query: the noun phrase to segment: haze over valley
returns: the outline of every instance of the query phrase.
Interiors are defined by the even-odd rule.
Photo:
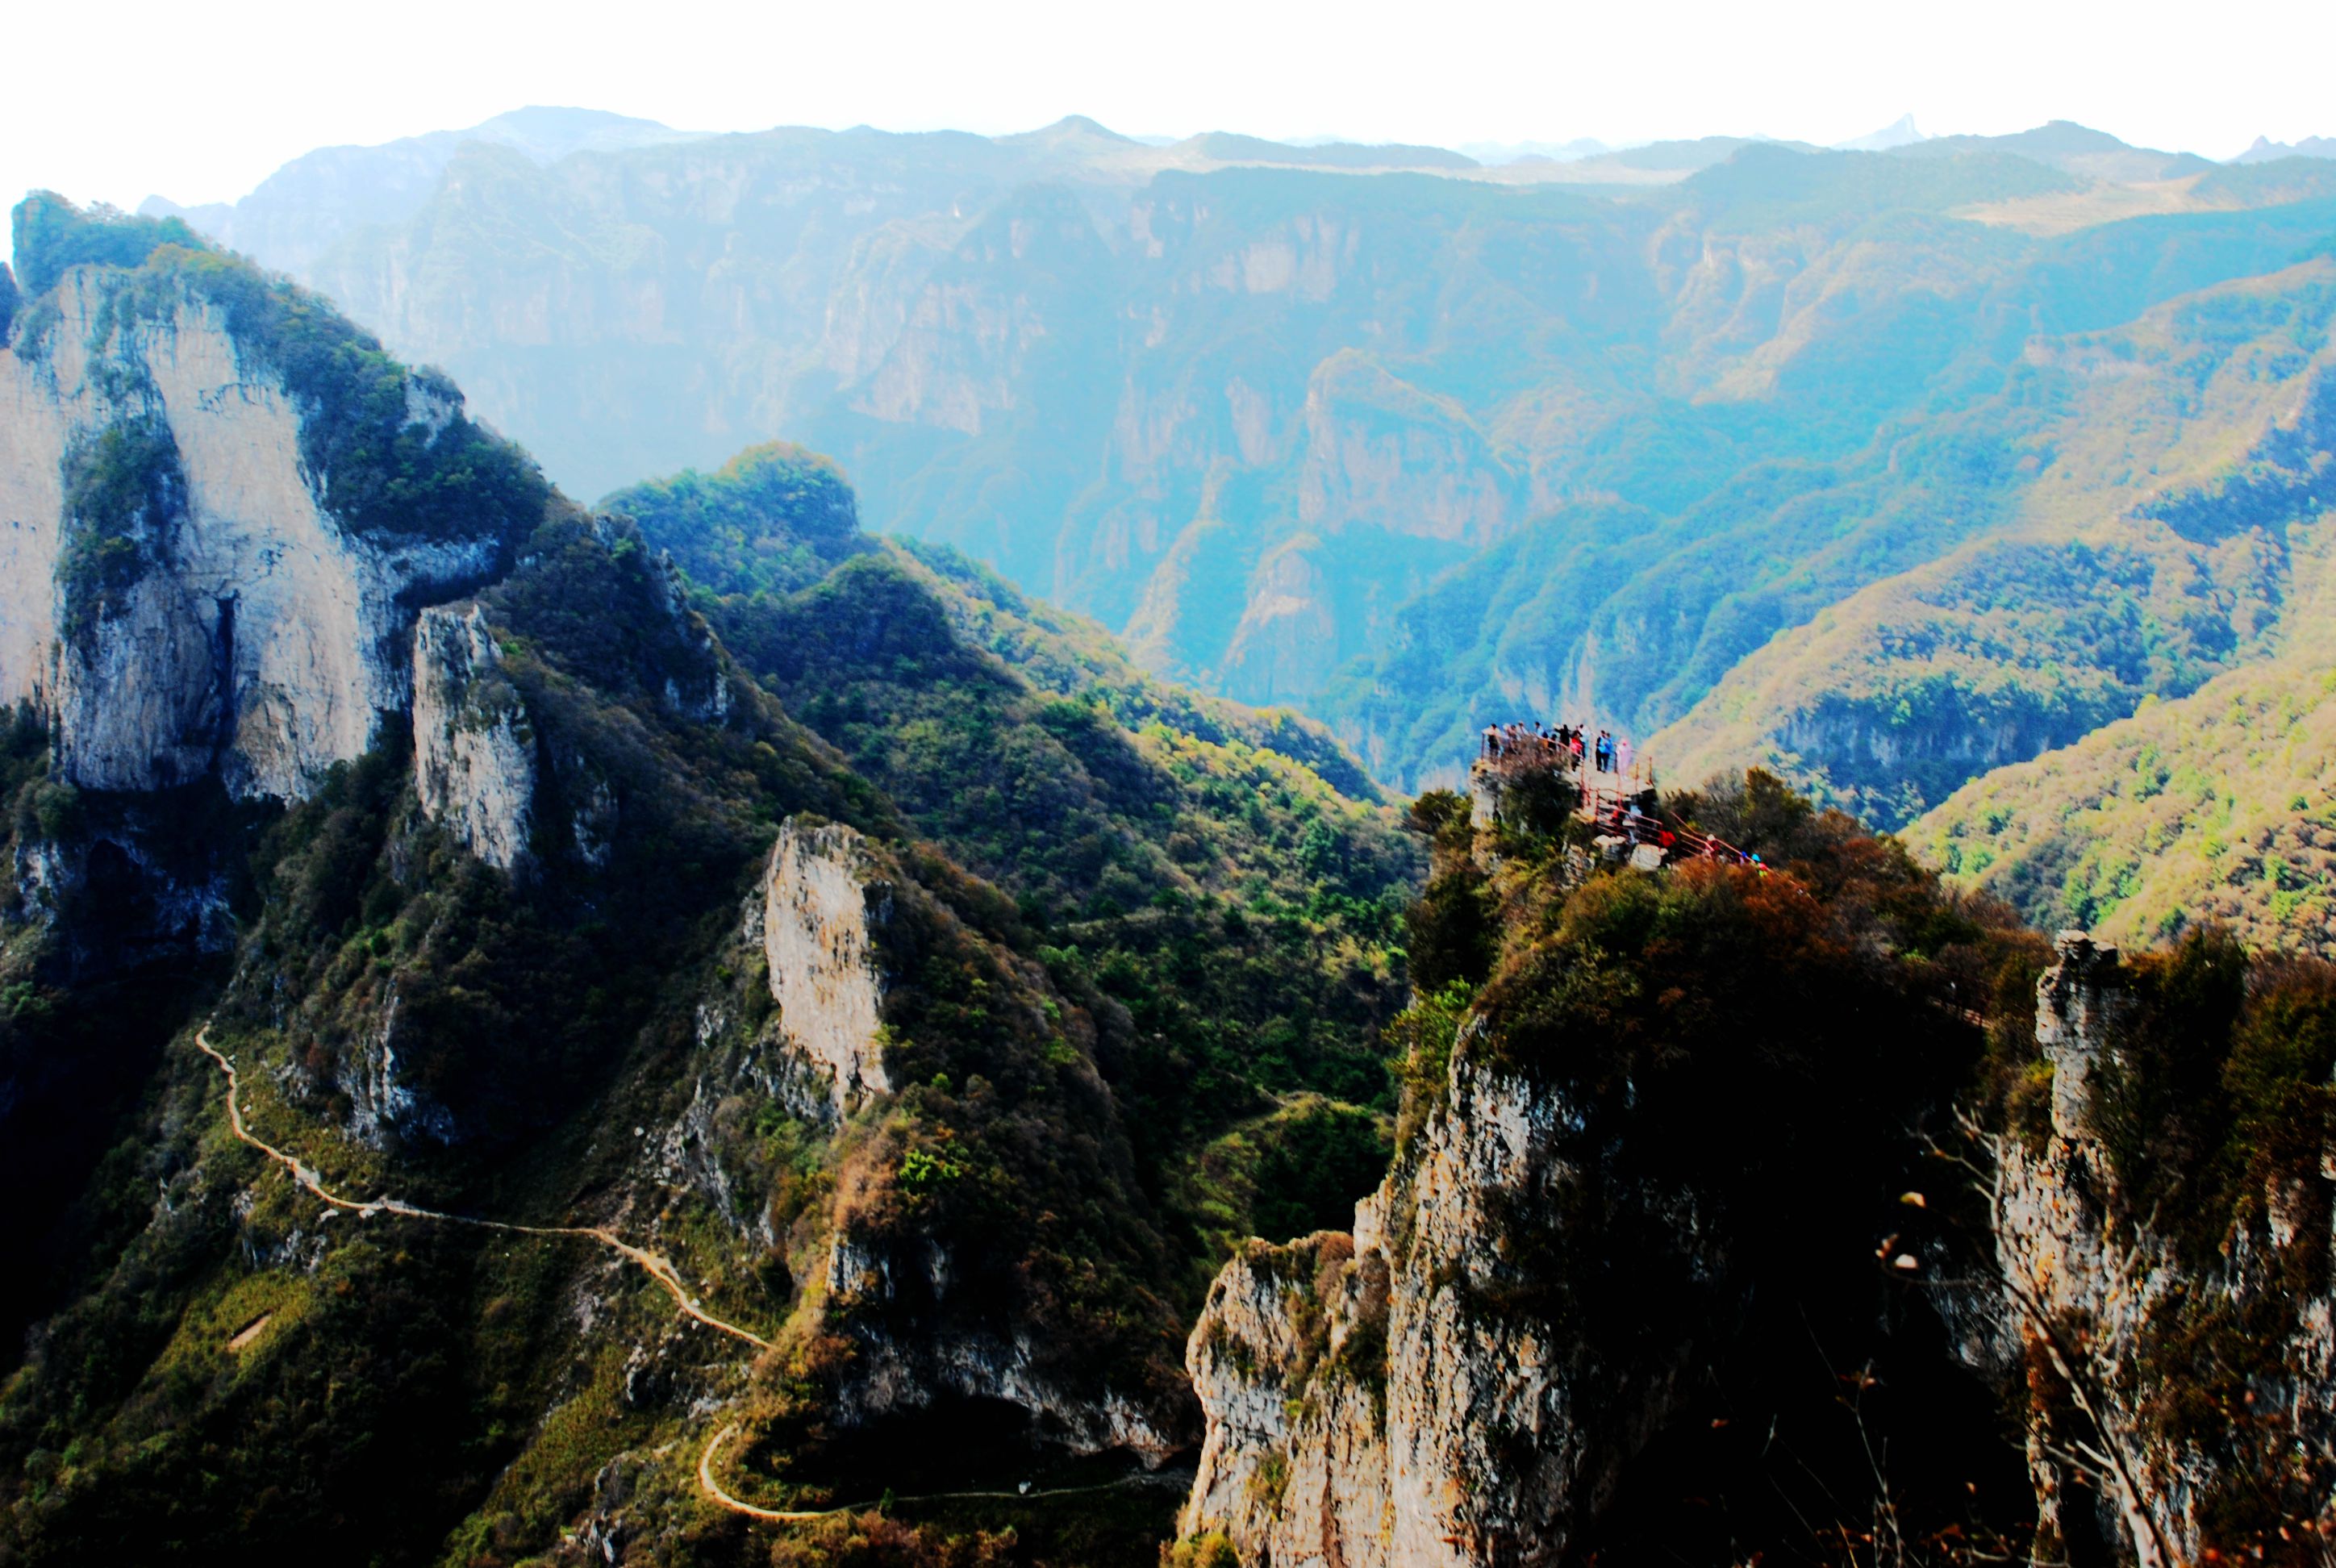
[[[521,110],[466,130],[297,159],[232,206],[148,204],[317,287],[409,359],[442,365],[571,492],[594,495],[784,433],[842,463],[873,526],[959,548],[1028,591],[1096,618],[1154,673],[1321,718],[1388,785],[1455,782],[1481,725],[1502,713],[1582,714],[1638,735],[1682,778],[1754,762],[1886,829],[1942,811],[1959,788],[2277,651],[2316,513],[2308,473],[2281,515],[2217,521],[2230,474],[2321,405],[2336,164],[2323,142],[2257,147],[2230,163],[2136,147],[2064,122],[2003,137],[1927,136],[1908,117],[1844,151],[1743,138],[1545,151],[1281,143],[1227,132],[1140,142],[1082,117],[1009,137],[794,130],[710,138],[586,111]],[[2113,920],[2130,861],[2022,875],[2019,897],[2037,919]],[[2217,878],[2252,908],[2267,872],[2242,863]],[[2136,611],[2114,631],[2098,621],[2107,582]]]

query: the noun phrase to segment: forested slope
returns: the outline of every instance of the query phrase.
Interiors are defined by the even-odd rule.
[[[1333,723],[1385,781],[1407,788],[1445,768],[1484,720],[1570,703],[1641,735],[1681,717],[1747,656],[1859,592],[2074,500],[2106,521],[2166,457],[2166,419],[2219,415],[2106,398],[2096,335],[2166,336],[2152,310],[2242,278],[2272,279],[2336,231],[2318,160],[2220,168],[2068,125],[1852,154],[1747,141],[1621,155],[1654,184],[1567,184],[1565,170],[1383,165],[1216,142],[1161,151],[1075,121],[1022,139],[786,131],[574,155],[545,163],[503,149],[458,153],[439,188],[397,225],[350,234],[303,273],[410,352],[447,364],[492,414],[585,488],[698,463],[779,433],[833,453],[852,476],[876,529],[947,544],[1126,636],[1147,665],[1249,700],[1297,703]],[[1886,794],[1858,777],[1857,735],[1840,726],[1800,749],[1863,806]],[[2000,748],[2025,756],[2100,707],[2081,682]],[[1918,784],[1925,806],[1961,780],[1942,766]],[[1765,742],[1749,733],[1728,755],[1741,765]]]
[[[2005,443],[2003,466],[2032,472],[1990,535],[1844,599],[1743,661],[1654,744],[1685,776],[1750,755],[1885,827],[1909,822],[1970,778],[2074,741],[2153,697],[2180,697],[2218,674],[2272,656],[2288,633],[2312,636],[2317,547],[2335,429],[2329,328],[2336,315],[2336,267],[2322,258],[2278,273],[2177,298],[2129,326],[2028,350],[2032,370],[2020,402],[2053,404],[2055,417]]]
[[[1175,1358],[1183,1325],[1231,1238],[1334,1213],[1377,1177],[1392,1101],[1377,1034],[1406,985],[1398,924],[1417,853],[1322,731],[1142,678],[1089,628],[1025,602],[959,561],[931,564],[861,536],[832,464],[783,450],[632,495],[628,516],[577,508],[462,412],[451,384],[404,368],[311,296],[192,243],[185,229],[46,202],[17,235],[33,294],[0,363],[20,414],[0,430],[24,602],[64,607],[5,646],[22,714],[8,733],[0,1123],[23,1236],[0,1397],[0,1549],[12,1562],[209,1561],[225,1540],[266,1555],[484,1563],[640,1550],[691,1562],[766,1561],[770,1544],[700,1487],[696,1466],[718,1434],[726,1486],[769,1505],[1141,1475],[1191,1442],[1194,1412]],[[861,1522],[912,1559],[1075,1563],[1149,1550],[1166,1531],[1170,1494],[1139,1484],[1056,1502]],[[229,1131],[224,1077],[198,1038],[238,1066],[245,1122],[338,1194],[407,1204],[335,1211]],[[346,608],[353,646],[286,665],[285,627]],[[287,577],[286,531],[300,531],[345,576]],[[663,555],[656,531],[686,511],[701,588]],[[151,775],[124,771],[149,731],[170,744]],[[343,684],[375,707],[329,726]],[[58,483],[116,448],[138,463]],[[471,1228],[414,1209],[538,1229]]]

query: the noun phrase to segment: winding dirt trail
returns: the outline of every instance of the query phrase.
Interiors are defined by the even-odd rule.
[[[769,1523],[801,1524],[872,1510],[885,1505],[882,1499],[816,1510],[772,1510],[746,1503],[731,1495],[714,1475],[715,1453],[737,1433],[737,1425],[732,1422],[714,1433],[702,1450],[696,1474],[702,1493],[716,1504],[738,1514]],[[984,1490],[892,1496],[892,1505],[985,1499],[1026,1502],[1117,1490],[1135,1485],[1161,1484],[1159,1476],[1135,1473],[1109,1482],[1082,1486],[1027,1491]]]
[[[689,1318],[759,1349],[771,1349],[771,1343],[752,1331],[713,1316],[689,1293],[676,1266],[661,1255],[630,1244],[603,1227],[527,1225],[430,1210],[393,1197],[355,1200],[331,1191],[314,1168],[255,1135],[247,1125],[239,1104],[239,1078],[234,1062],[210,1044],[209,1023],[199,1029],[194,1043],[225,1075],[229,1126],[235,1136],[287,1171],[296,1183],[328,1205],[364,1216],[386,1213],[522,1235],[585,1238],[601,1244],[641,1269],[672,1298],[680,1310]],[[702,1494],[717,1505],[747,1517],[773,1524],[803,1524],[880,1506],[874,1502],[815,1510],[774,1510],[747,1503],[728,1493],[713,1473],[716,1454],[739,1430],[735,1421],[715,1431],[702,1449],[696,1476]],[[1150,1479],[1136,1475],[1102,1485],[1036,1493],[978,1491],[893,1498],[896,1503],[986,1498],[1017,1501],[1111,1490]]]
[[[771,1343],[752,1331],[710,1314],[690,1293],[675,1265],[661,1255],[628,1243],[605,1228],[584,1226],[535,1226],[460,1215],[423,1208],[390,1196],[358,1202],[329,1191],[316,1170],[252,1134],[244,1121],[238,1100],[239,1079],[234,1063],[209,1043],[208,1023],[198,1031],[195,1043],[222,1071],[228,1082],[227,1107],[233,1135],[289,1172],[296,1183],[328,1205],[365,1216],[389,1213],[524,1235],[585,1238],[601,1244],[640,1268],[672,1298],[685,1316],[759,1349],[771,1349]]]
[[[715,1476],[713,1468],[715,1454],[738,1430],[735,1423],[725,1425],[710,1437],[702,1452],[696,1472],[701,1491],[713,1501],[729,1510],[762,1521],[784,1524],[809,1523],[851,1512],[845,1507],[807,1511],[767,1509],[746,1503],[730,1495]]]

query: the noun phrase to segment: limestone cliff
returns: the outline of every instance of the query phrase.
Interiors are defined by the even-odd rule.
[[[1043,1239],[1068,1211],[1127,1180],[1105,1090],[1091,1062],[1093,1022],[1054,989],[1044,969],[968,925],[920,872],[852,827],[785,819],[720,972],[748,985],[756,951],[767,965],[767,985],[710,998],[697,1008],[696,1079],[679,1117],[646,1144],[658,1181],[697,1189],[740,1237],[781,1256],[796,1288],[790,1331],[812,1340],[827,1385],[822,1417],[842,1428],[867,1428],[968,1403],[1018,1407],[1035,1441],[1078,1454],[1120,1451],[1154,1466],[1191,1444],[1190,1393],[1148,1354],[1171,1324],[1163,1302],[1145,1292],[1125,1303],[1144,1364],[1087,1330],[1066,1334],[1053,1320],[1060,1298],[1032,1290],[1055,1262],[986,1203],[976,1134],[935,1119],[993,1115],[1002,1108],[1000,1087],[1033,1069],[1014,1057],[1027,1048],[1043,1060],[1050,1101],[1080,1126],[1073,1150],[1033,1135],[1014,1157],[1079,1163],[1076,1189],[1054,1168],[1026,1175]],[[753,1098],[768,1097],[830,1140],[837,1166],[824,1203],[800,1210],[760,1203],[739,1178],[735,1122]],[[969,1063],[936,1049],[935,991],[962,986],[977,998],[996,1053]],[[1121,1226],[1110,1245],[1140,1249],[1156,1244],[1143,1221]]]
[[[1480,546],[1497,535],[1512,517],[1516,482],[1484,436],[1456,404],[1412,386],[1359,352],[1343,351],[1315,367],[1303,413],[1304,450],[1299,473],[1298,514],[1303,525],[1328,531],[1367,528]]]
[[[2155,1568],[2250,1556],[2309,1562],[2336,1486],[2336,1330],[2331,1329],[2331,1149],[2325,974],[2262,967],[2212,941],[2126,966],[2116,950],[2070,930],[2036,988],[2035,1047],[2002,1130],[1969,1113],[1980,1203],[1908,1192],[1873,1268],[1904,1284],[1900,1302],[1864,1309],[1897,1321],[1893,1382],[1926,1388],[1917,1420],[1935,1431],[1956,1420],[1937,1380],[1977,1371],[2024,1439],[2027,1476],[1987,1525],[2037,1562],[2131,1563]],[[1761,1319],[1755,1299],[1802,1270],[1747,1287],[1762,1267],[1743,1206],[1724,1186],[1622,1181],[1625,1142],[1601,1136],[1598,1093],[1512,1069],[1493,1013],[1462,1023],[1442,1087],[1379,1191],[1358,1207],[1354,1232],[1248,1246],[1216,1280],[1186,1351],[1208,1430],[1181,1532],[1225,1537],[1243,1563],[1365,1565],[1562,1563],[1650,1529],[1646,1473],[1660,1468],[1683,1495],[1727,1490],[1728,1470],[1695,1471],[1689,1429],[1725,1429],[1746,1405],[1699,1406],[1715,1385],[1744,1397],[1744,1355],[1789,1360],[1826,1333],[1806,1318]],[[1616,1315],[1563,1283],[1618,1235],[1616,1194],[1661,1235],[1652,1269],[1601,1275],[1629,1303]],[[1979,1469],[1997,1440],[1984,1413],[1931,1464]],[[1788,1405],[1760,1421],[1801,1460],[1812,1451]],[[1635,1072],[1622,1092],[1643,1106],[1657,1091]],[[1902,1520],[1884,1484],[1876,1529]]]
[[[884,1064],[881,1013],[887,984],[876,942],[893,911],[892,884],[877,872],[858,831],[837,823],[807,829],[792,817],[783,823],[765,872],[763,938],[772,997],[780,1006],[780,1027],[793,1051],[828,1076],[833,1113],[846,1115],[869,1095],[888,1093],[892,1086]]]
[[[1565,1098],[1473,1058],[1466,1033],[1451,1064],[1446,1097],[1378,1192],[1358,1207],[1354,1235],[1320,1234],[1280,1249],[1256,1242],[1220,1275],[1188,1345],[1187,1359],[1209,1426],[1183,1534],[1226,1534],[1245,1563],[1369,1565],[1557,1562],[1610,1496],[1619,1473],[1677,1404],[1696,1347],[1681,1341],[1646,1358],[1584,1343],[1535,1302],[1514,1239],[1518,1215],[1552,1214],[1583,1158],[1583,1116]],[[1690,1199],[1680,1193],[1669,1214],[1682,1248],[1707,1276],[1724,1262]]]
[[[2331,1484],[2326,1456],[2336,1439],[2336,1345],[2327,1275],[2331,1166],[2325,1141],[2303,1170],[2273,1176],[2209,1261],[2185,1253],[2180,1233],[2211,1206],[2199,1181],[2184,1196],[2186,1214],[2138,1193],[2130,1170],[2137,1072],[2158,1069],[2136,1054],[2140,998],[2117,950],[2068,930],[2038,990],[2037,1038],[2050,1076],[2049,1126],[1995,1140],[1997,1175],[1990,1194],[2003,1315],[2024,1352],[2026,1450],[2047,1544],[2057,1537],[2071,1561],[2108,1555],[2156,1568],[2216,1559],[2251,1534],[2292,1542],[2326,1514]]]
[[[415,606],[492,575],[505,556],[510,521],[482,507],[465,527],[410,532],[352,521],[353,501],[332,489],[316,392],[297,393],[268,352],[242,338],[230,308],[176,272],[75,267],[18,319],[0,366],[0,703],[28,703],[52,718],[61,774],[83,788],[151,792],[216,774],[238,796],[301,797],[333,763],[355,758],[410,698],[408,652]],[[404,406],[382,414],[390,436],[426,456],[459,414],[459,399],[439,383],[404,382]]]
[[[414,755],[417,792],[424,814],[448,824],[457,839],[486,862],[511,872],[530,861],[537,776],[535,736],[521,694],[497,670],[501,658],[480,608],[435,608],[423,611],[416,622],[414,656]]]

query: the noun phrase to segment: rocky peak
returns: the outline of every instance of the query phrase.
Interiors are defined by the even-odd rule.
[[[764,887],[763,935],[771,993],[780,1007],[780,1027],[789,1047],[808,1063],[830,1075],[834,1114],[848,1115],[869,1095],[890,1093],[892,1086],[883,1060],[881,1013],[889,980],[880,959],[879,941],[893,913],[892,884],[876,867],[860,832],[840,823],[809,827],[792,816],[783,823],[767,865]]]
[[[530,470],[510,496],[453,494],[471,480],[464,443],[491,443],[460,417],[452,387],[360,356],[363,374],[397,381],[394,404],[370,395],[375,389],[295,383],[287,349],[304,338],[357,338],[314,301],[219,258],[164,250],[138,269],[72,264],[19,318],[0,358],[0,703],[26,703],[51,717],[60,773],[83,788],[151,792],[216,774],[235,795],[302,798],[332,764],[356,758],[410,699],[408,656],[416,606],[451,595],[499,571],[515,515],[543,492]]]
[[[2114,945],[2097,944],[2083,930],[2060,931],[2054,946],[2059,961],[2039,982],[2036,1037],[2045,1059],[2053,1068],[2052,1125],[2056,1137],[2073,1138],[2083,1135],[2090,1105],[2092,1077],[2117,1020],[2130,1010],[2132,997],[2125,985],[2119,951]]]
[[[2326,1261],[2330,1242],[2325,1113],[2300,1123],[2309,1140],[2293,1148],[2259,1142],[2236,1210],[2211,1165],[2234,1151],[2203,1150],[2179,1173],[2163,1167],[2182,1147],[2179,1126],[2202,1107],[2182,1105],[2164,1122],[2165,1075],[2212,1042],[2166,1034],[2211,1027],[2163,1000],[2178,959],[2155,956],[2133,969],[2084,931],[2066,930],[2039,986],[2035,1035],[2052,1076],[2050,1129],[1997,1138],[1991,1218],[2001,1317],[2020,1353],[2020,1399],[2040,1529],[2035,1557],[2130,1562],[2156,1568],[2235,1555],[2214,1544],[2253,1536],[2289,1541],[2327,1510],[2328,1470],[2314,1459],[2336,1430],[2336,1353]],[[2244,1092],[2226,1076],[2218,1094]]]
[[[2191,1559],[2167,1553],[2169,1526],[2182,1534],[2180,1523],[2163,1514],[2172,1455],[2151,1455],[2139,1411],[2136,1360],[2144,1325],[2177,1280],[2166,1238],[2151,1217],[2121,1246],[2112,1238],[2113,1214],[2121,1205],[2117,1171],[2093,1135],[2098,1073],[2109,1050],[2108,1024],[2131,1006],[2117,949],[2098,945],[2082,930],[2063,930],[2055,941],[2059,963],[2039,980],[2035,1034],[2053,1074],[2050,1135],[2039,1146],[2007,1138],[1997,1150],[2000,1174],[1992,1218],[2004,1315],[2043,1394],[2027,1405],[2028,1454],[2042,1524],[2049,1533],[2084,1546],[2119,1543],[2126,1559],[2151,1565]],[[2082,1440],[2105,1461],[2097,1469],[2067,1462],[2072,1427],[2088,1428]]]
[[[1536,1310],[1492,1310],[1503,1300],[1528,1299],[1514,1260],[1530,1250],[1514,1232],[1556,1213],[1590,1152],[1580,1146],[1584,1120],[1562,1092],[1501,1070],[1480,1059],[1482,1034],[1464,1027],[1441,1103],[1377,1193],[1358,1205],[1352,1236],[1325,1232],[1279,1248],[1254,1242],[1220,1274],[1188,1344],[1187,1363],[1209,1423],[1199,1470],[1179,1527],[1187,1537],[1222,1534],[1245,1563],[1344,1563],[1355,1568],[1558,1562],[1610,1497],[1619,1474],[1679,1401],[1694,1346],[1671,1345],[1651,1359],[1602,1355]],[[1726,1261],[1690,1196],[1667,1199],[1679,1243],[1704,1279],[1719,1275]]]
[[[433,607],[417,617],[413,654],[414,773],[419,800],[426,816],[447,824],[457,839],[488,862],[509,872],[529,864],[537,781],[536,738],[526,706],[515,687],[500,673],[501,655],[479,606]]]

